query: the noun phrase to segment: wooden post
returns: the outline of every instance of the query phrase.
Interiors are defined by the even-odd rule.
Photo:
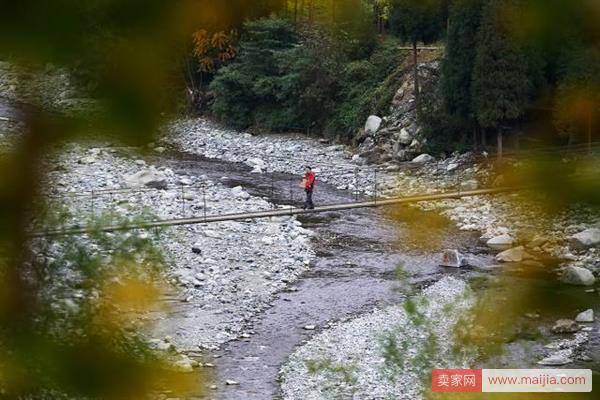
[[[419,92],[418,65],[418,61],[417,44],[415,40],[412,45],[413,45],[413,63],[414,85],[414,90],[415,102],[417,110],[417,113],[420,109]]]

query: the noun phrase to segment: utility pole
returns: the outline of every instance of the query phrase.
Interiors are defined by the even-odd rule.
[[[587,135],[588,149],[588,153],[591,154],[592,150],[591,146],[592,138],[592,110],[591,107],[588,111],[588,126]]]
[[[298,0],[294,0],[294,24],[297,29],[298,15]]]
[[[335,24],[336,18],[336,12],[335,1],[337,0],[331,0],[332,16],[332,25]]]

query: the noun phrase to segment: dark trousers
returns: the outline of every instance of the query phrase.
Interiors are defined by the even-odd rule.
[[[304,208],[313,209],[314,209],[314,205],[312,200],[312,196],[313,190],[312,188],[308,189],[309,188],[305,188],[306,198],[306,200],[304,204]]]

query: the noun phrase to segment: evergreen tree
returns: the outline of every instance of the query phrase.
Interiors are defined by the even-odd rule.
[[[292,25],[284,20],[271,18],[245,23],[244,39],[240,43],[239,53],[234,62],[220,69],[210,87],[215,92],[215,100],[212,106],[212,112],[217,116],[227,121],[237,128],[246,128],[255,122],[255,110],[260,109],[272,109],[281,91],[278,85],[283,74],[280,67],[282,55],[291,50],[298,42]],[[284,104],[279,104],[283,113]]]
[[[417,50],[417,43],[422,42],[426,45],[437,40],[442,36],[445,25],[445,2],[441,0],[393,0],[392,5],[390,19],[390,25],[392,32],[399,36],[403,40],[412,44],[413,50],[413,65],[415,102],[419,108],[419,86],[418,73]]]
[[[450,116],[463,131],[469,128],[474,129],[474,118],[471,88],[471,82],[476,52],[476,38],[480,23],[483,0],[457,0],[451,5],[449,19],[449,26],[447,35],[446,52],[442,65],[442,74],[441,85],[445,112]]]
[[[517,5],[513,0],[491,0],[484,6],[481,24],[477,37],[477,44],[472,83],[473,107],[478,123],[483,127],[495,130],[497,134],[498,150],[498,157],[502,158],[502,129],[523,115],[527,103],[530,84],[527,72],[528,67],[522,50],[510,32],[508,17]]]

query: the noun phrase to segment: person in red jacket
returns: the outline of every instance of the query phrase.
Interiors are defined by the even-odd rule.
[[[302,185],[305,191],[306,195],[306,200],[304,204],[303,209],[314,209],[314,205],[312,199],[312,195],[315,183],[315,175],[310,166],[305,166],[305,173],[302,181]]]

